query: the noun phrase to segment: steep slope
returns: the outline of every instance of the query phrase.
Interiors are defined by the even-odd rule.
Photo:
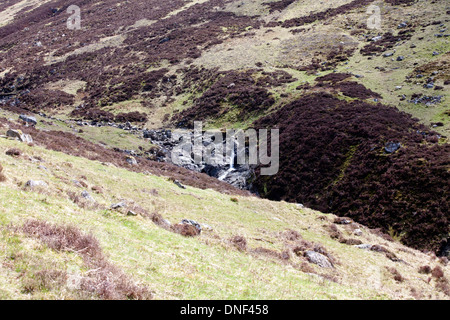
[[[387,236],[346,219],[324,214],[293,204],[242,196],[231,197],[209,189],[204,190],[188,187],[181,189],[167,178],[135,172],[94,161],[6,139],[0,139],[1,180],[0,185],[0,246],[2,254],[0,268],[0,298],[5,299],[99,299],[355,299],[446,299],[450,293],[446,277],[450,271],[446,260],[405,247]],[[183,219],[193,219],[202,225],[202,231],[199,235],[177,224]],[[110,206],[125,201],[125,207]],[[366,244],[365,249],[356,247],[355,244]]]
[[[270,178],[257,177],[259,192],[266,197],[304,203],[316,209],[346,216],[396,235],[405,243],[413,247],[448,254],[449,235],[448,160],[450,156],[447,137],[449,130],[449,50],[448,27],[450,8],[445,0],[424,1],[404,0],[346,0],[319,2],[311,0],[283,1],[258,0],[252,1],[215,0],[173,1],[70,1],[62,0],[25,4],[17,0],[2,4],[4,24],[0,29],[0,102],[3,108],[17,112],[43,112],[65,120],[74,118],[109,124],[129,121],[140,127],[191,127],[194,120],[204,120],[205,127],[226,128],[234,127],[277,126],[282,130],[282,165],[280,174]],[[96,143],[122,149],[146,148],[146,142],[129,135],[125,139],[117,130],[86,128],[87,132],[77,132],[59,120],[54,131],[68,131]],[[68,5],[78,5],[81,10],[81,30],[69,30],[66,26]],[[381,29],[369,29],[367,22],[369,4],[380,8]],[[402,147],[392,154],[383,151],[388,142]],[[39,126],[49,129],[54,125],[40,121]],[[399,111],[405,111],[419,120],[414,119]],[[177,179],[189,173],[182,171]]]

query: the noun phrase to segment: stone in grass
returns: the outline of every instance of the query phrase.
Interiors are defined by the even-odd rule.
[[[333,264],[331,263],[327,257],[317,252],[313,251],[306,251],[304,255],[308,260],[311,263],[313,263],[323,268],[333,268]]]
[[[401,144],[400,143],[392,142],[387,142],[385,146],[385,151],[388,153],[393,153],[398,150],[401,146]]]
[[[112,205],[111,206],[110,208],[113,209],[117,209],[122,208],[126,206],[125,201],[124,203],[123,201]]]
[[[210,226],[206,224],[201,224],[201,230],[208,231],[213,231],[213,228]]]
[[[21,130],[17,130],[9,129],[6,134],[7,137],[13,138],[18,140],[22,142],[29,143],[33,143],[33,140],[31,136],[27,134],[24,134]]]
[[[89,201],[92,201],[93,203],[94,200],[90,194],[87,191],[83,191],[81,194],[82,197]]]
[[[19,120],[20,119],[28,124],[32,124],[30,125],[35,126],[37,123],[37,121],[35,117],[22,114],[22,115],[19,116]]]
[[[181,222],[181,224],[188,224],[194,226],[198,232],[198,234],[200,234],[202,230],[202,228],[199,223],[194,220],[184,219]]]
[[[48,186],[46,182],[38,180],[30,180],[26,182],[25,186],[30,188],[39,187],[46,187]]]
[[[175,184],[180,188],[185,189],[187,188],[178,181],[179,180],[174,180],[174,182],[173,180],[174,184]]]
[[[133,166],[138,164],[135,158],[131,156],[127,156],[126,159],[127,163],[129,163],[130,165],[134,165]]]
[[[137,216],[137,213],[131,210],[130,209],[127,213],[128,216]]]
[[[360,249],[366,250],[370,250],[372,247],[372,245],[370,244],[359,244],[361,245],[356,245],[354,246]]]

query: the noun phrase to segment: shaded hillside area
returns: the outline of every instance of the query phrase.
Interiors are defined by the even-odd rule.
[[[420,125],[408,115],[388,106],[357,101],[348,102],[337,98],[327,93],[318,93],[305,96],[257,122],[256,127],[280,127],[280,172],[274,177],[260,176],[256,183],[262,195],[270,199],[300,202],[318,210],[351,217],[362,223],[375,227],[380,227],[398,236],[404,243],[414,247],[438,250],[444,243],[449,232],[449,201],[448,197],[450,176],[448,169],[450,162],[450,145],[439,145],[439,135]]]

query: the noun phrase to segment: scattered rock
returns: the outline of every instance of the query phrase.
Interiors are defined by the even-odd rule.
[[[349,218],[343,217],[337,217],[336,219],[335,217],[334,223],[337,224],[343,224],[341,225],[351,224],[352,222],[353,221]]]
[[[86,191],[83,191],[81,194],[81,196],[85,199],[93,202],[94,200],[90,194]]]
[[[305,254],[305,256],[311,264],[312,263],[316,264],[319,266],[323,268],[333,268],[333,264],[331,263],[327,257],[317,252],[313,251],[306,251]]]
[[[387,52],[389,53],[385,53],[384,52],[383,57],[390,57],[394,55],[394,53],[392,52]]]
[[[131,156],[127,156],[126,159],[127,163],[129,163],[131,165],[136,165],[138,164],[135,158]]]
[[[366,250],[370,250],[372,246],[371,244],[359,244],[361,245],[356,245],[354,246],[360,249]]]
[[[8,138],[9,137],[12,138],[17,139],[22,142],[28,143],[32,143],[33,141],[32,137],[30,135],[26,134],[24,134],[21,130],[17,130],[9,129],[6,134]]]
[[[410,103],[419,104],[417,103],[422,103],[428,106],[430,106],[434,104],[440,103],[443,96],[429,96],[417,95],[413,95],[411,98]]]
[[[32,124],[30,125],[35,126],[37,123],[37,121],[35,117],[22,114],[22,115],[19,116],[19,120],[20,119],[27,123],[28,124]]]
[[[170,41],[170,38],[168,37],[166,37],[162,39],[159,41],[159,45],[160,44]]]
[[[33,180],[30,180],[26,182],[25,186],[30,188],[39,187],[46,187],[48,186],[46,182],[38,180],[37,181]]]
[[[185,219],[184,219],[180,222],[183,224],[188,224],[194,226],[198,232],[198,234],[200,234],[202,230],[201,226],[200,225],[200,224],[193,220]]]
[[[210,226],[206,224],[201,224],[201,230],[208,231],[213,231],[213,228]]]
[[[404,56],[398,56],[396,60],[399,61],[403,61],[404,60]]]
[[[400,143],[392,142],[387,142],[385,146],[385,151],[388,153],[393,153],[398,150],[401,146],[401,144]]]
[[[130,209],[127,213],[128,216],[137,216],[137,213],[131,210]]]
[[[360,236],[364,233],[360,230],[362,229],[357,228],[359,229],[355,229],[353,232],[353,234],[357,236]]]
[[[185,189],[187,188],[178,181],[179,180],[174,180],[174,184],[183,189]]]
[[[121,208],[126,207],[126,203],[124,202],[120,202],[112,205],[111,206],[110,208],[113,209],[117,209]]]

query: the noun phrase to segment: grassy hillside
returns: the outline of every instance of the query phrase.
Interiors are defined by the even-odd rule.
[[[379,235],[374,231],[354,223],[345,225],[334,223],[336,216],[324,214],[283,202],[274,202],[253,197],[223,195],[210,189],[202,190],[189,187],[181,189],[166,178],[138,173],[35,146],[29,146],[12,140],[0,139],[0,160],[6,180],[0,183],[0,214],[1,232],[0,297],[4,299],[50,299],[151,297],[158,299],[381,299],[447,298],[448,283],[429,274],[419,273],[419,267],[441,268],[447,276],[450,270],[432,254],[426,254],[410,249]],[[154,223],[156,213],[176,225],[185,217],[209,226],[199,236],[187,237],[163,228]],[[308,262],[302,254],[306,247],[313,248],[315,243],[317,250],[329,256],[335,268],[323,268]],[[338,242],[338,238],[359,239],[364,243],[383,246],[391,254],[364,249]],[[25,185],[28,180],[43,181],[48,185],[29,188]],[[120,210],[111,210],[110,205],[126,200],[128,207]],[[91,286],[79,288],[75,284],[80,280],[89,282]],[[76,238],[93,236],[75,247]],[[94,201],[85,200],[80,194],[86,190]],[[242,246],[242,241],[229,240],[237,236],[245,238],[247,246]],[[20,150],[18,157],[7,155],[11,149]],[[357,227],[363,232],[360,236],[352,234]],[[130,209],[136,212],[137,216],[126,215]],[[83,252],[84,246],[95,253]],[[147,291],[148,295],[130,294]]]
[[[450,7],[447,0],[346,0],[326,1],[304,0],[104,0],[57,0],[35,1],[10,0],[0,3],[0,136],[10,127],[32,135],[34,146],[0,138],[0,298],[19,299],[83,298],[118,299],[441,299],[449,296],[447,259],[405,247],[400,242],[415,248],[444,252],[449,242],[449,119]],[[257,176],[254,183],[262,195],[278,202],[261,199],[207,175],[146,159],[158,149],[138,131],[126,131],[110,125],[96,126],[95,122],[115,124],[130,122],[138,128],[187,128],[200,119],[206,128],[281,128],[281,173],[272,177]],[[78,5],[81,10],[81,30],[67,29],[68,5]],[[380,7],[381,29],[368,29],[368,5]],[[37,117],[37,127],[25,127],[15,119],[23,112]],[[194,227],[180,224],[182,219],[192,219],[205,226],[198,236]],[[137,151],[137,165],[128,164],[127,155],[116,149]],[[310,262],[311,254],[319,256],[329,269]],[[387,142],[401,147],[394,153],[385,152]],[[76,126],[78,120],[93,121],[94,125]],[[26,186],[29,180],[46,182],[40,186]],[[294,202],[341,216],[306,209]],[[122,202],[125,206],[111,210],[111,205]],[[179,188],[173,180],[179,180],[187,189]]]

